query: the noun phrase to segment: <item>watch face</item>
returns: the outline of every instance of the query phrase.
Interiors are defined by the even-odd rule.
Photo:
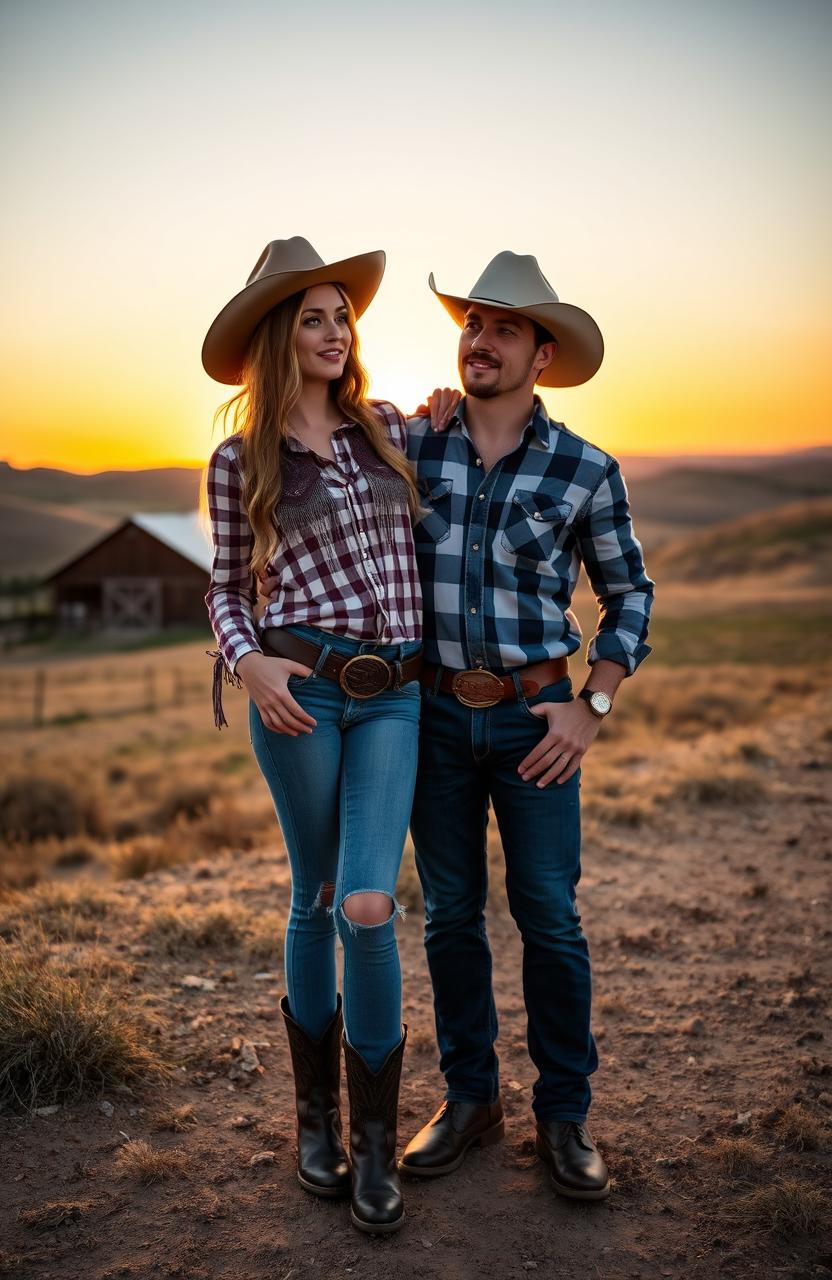
[[[592,708],[599,714],[605,715],[611,710],[611,700],[605,693],[599,692],[592,693],[591,702]]]

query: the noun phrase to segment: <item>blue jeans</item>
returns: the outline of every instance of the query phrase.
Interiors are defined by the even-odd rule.
[[[430,689],[423,692],[419,766],[411,826],[425,902],[425,944],[434,993],[436,1028],[448,1099],[488,1104],[498,1098],[497,1020],[492,988],[492,963],[484,916],[487,893],[486,831],[490,796],[504,849],[508,902],[523,941],[523,980],[529,1054],[539,1073],[533,1092],[533,1108],[539,1120],[586,1118],[591,1096],[588,1077],[597,1068],[597,1054],[590,1028],[591,980],[588,946],[582,932],[574,894],[580,877],[580,769],[564,784],[537,789],[536,778],[524,783],[516,767],[546,732],[546,720],[531,715],[529,704],[572,700],[571,682],[567,677],[534,695],[480,710],[462,706],[452,695]]]
[[[337,682],[318,673],[330,649],[349,656],[371,652],[399,662],[419,648],[418,642],[380,647],[297,624],[286,630],[325,645],[312,676],[288,678],[291,695],[318,722],[311,735],[287,736],[266,728],[254,702],[250,701],[250,728],[252,748],[271,793],[286,845],[292,876],[292,901],[285,942],[285,972],[290,1013],[314,1040],[320,1037],[336,1011],[335,930],[344,950],[343,1011],[346,1038],[375,1071],[401,1039],[401,978],[394,919],[400,912],[395,891],[411,807],[417,758],[420,697],[418,680],[362,701],[344,693]],[[391,916],[381,925],[362,925],[347,917],[342,906],[349,896],[370,891],[391,897]]]

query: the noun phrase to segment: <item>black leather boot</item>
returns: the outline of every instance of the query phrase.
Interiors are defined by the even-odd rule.
[[[607,1168],[585,1124],[571,1121],[537,1121],[536,1152],[550,1169],[552,1182],[556,1190],[566,1196],[578,1199],[591,1200],[605,1199],[611,1193]]]
[[[433,1117],[408,1144],[399,1163],[402,1172],[415,1177],[433,1177],[451,1172],[461,1165],[469,1148],[474,1145],[484,1147],[500,1141],[504,1135],[504,1117],[500,1100],[492,1104],[480,1104],[445,1100]]]
[[[352,1174],[351,1219],[357,1229],[372,1234],[387,1234],[400,1229],[404,1219],[403,1199],[396,1161],[397,1111],[400,1079],[407,1028],[403,1027],[402,1040],[388,1055],[378,1072],[373,1073],[361,1055],[344,1039],[346,1073],[350,1104],[350,1158]]]
[[[281,998],[280,1007],[286,1026],[294,1074],[297,1114],[297,1166],[298,1180],[304,1189],[319,1196],[331,1198],[345,1197],[350,1191],[350,1171],[342,1139],[340,1108],[340,1048],[343,1025],[340,994],[335,1015],[319,1040],[313,1040],[289,1014],[287,996]]]

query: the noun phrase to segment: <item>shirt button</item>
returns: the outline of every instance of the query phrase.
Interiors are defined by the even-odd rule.
[[[542,518],[541,514],[537,512],[535,512],[533,517],[535,521],[540,521]]]
[[[478,499],[481,501],[485,499],[485,494],[481,493],[478,495]]]
[[[479,545],[478,543],[474,543],[473,545],[472,543],[472,550],[477,551],[479,550]]]
[[[477,611],[476,607],[471,607],[470,609],[470,613],[476,615]]]
[[[477,458],[476,461],[476,465],[478,466],[482,466],[482,462],[481,458]]]

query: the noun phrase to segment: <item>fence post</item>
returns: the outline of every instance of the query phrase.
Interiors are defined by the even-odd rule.
[[[151,711],[155,710],[156,701],[155,694],[155,671],[152,666],[148,666],[145,671],[146,697],[146,710]]]
[[[43,724],[45,709],[46,686],[47,676],[45,668],[37,668],[35,672],[34,687],[33,722],[34,727],[39,727]]]

